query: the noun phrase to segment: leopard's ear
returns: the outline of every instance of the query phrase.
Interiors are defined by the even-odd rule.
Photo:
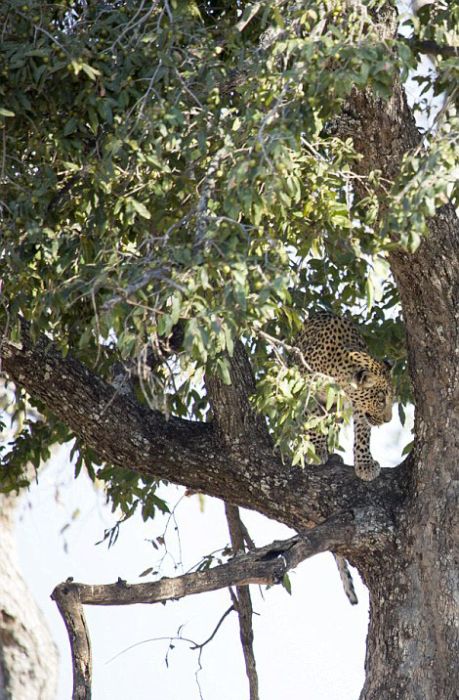
[[[361,388],[370,388],[376,384],[378,380],[377,376],[372,372],[365,368],[358,368],[354,373],[352,379],[350,383],[352,387],[356,389]]]
[[[363,351],[350,351],[348,356],[354,365],[353,375],[350,384],[354,389],[363,388],[369,388],[375,385],[378,379],[373,370],[374,368],[374,359],[367,353]]]
[[[389,371],[393,368],[395,363],[394,361],[387,358],[384,358],[383,361],[384,364]]]

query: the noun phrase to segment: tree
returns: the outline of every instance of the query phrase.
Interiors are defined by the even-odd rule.
[[[3,458],[2,485],[6,492],[24,486],[27,461],[37,468],[53,444],[73,440],[77,468],[105,480],[108,498],[128,516],[139,506],[145,519],[168,507],[154,493],[163,479],[226,501],[234,553],[248,545],[236,506],[245,506],[287,524],[302,534],[290,541],[241,555],[201,578],[208,587],[213,576],[238,586],[236,597],[252,697],[258,697],[250,636],[248,582],[282,579],[289,566],[318,551],[332,550],[356,565],[369,589],[371,604],[363,698],[454,698],[459,685],[454,601],[457,596],[457,491],[459,239],[456,180],[457,8],[424,2],[416,17],[399,18],[391,2],[157,2],[65,3],[57,5],[9,0],[2,4],[2,256],[2,368],[15,387],[14,414],[38,410],[40,419],[29,418]],[[369,484],[357,480],[350,468],[337,463],[301,468],[315,456],[306,432],[318,418],[304,411],[312,403],[310,382],[292,360],[294,340],[306,312],[320,305],[341,314],[351,310],[375,354],[395,359],[394,380],[400,408],[412,399],[416,406],[415,442],[404,462]],[[436,55],[435,71],[418,76],[421,98],[410,107],[402,86],[424,50]],[[441,106],[428,123],[415,125],[431,89]],[[54,594],[74,598],[84,599],[84,588],[69,583]],[[335,412],[328,411],[320,424],[335,441]],[[337,387],[326,384],[328,408],[341,403]]]
[[[42,700],[52,700],[56,697],[57,675],[57,650],[50,636],[42,614],[29,592],[26,583],[21,576],[18,565],[14,537],[14,509],[16,498],[11,494],[0,496],[1,513],[0,518],[1,535],[0,544],[0,551],[2,566],[0,573],[0,698],[26,700],[32,696]]]

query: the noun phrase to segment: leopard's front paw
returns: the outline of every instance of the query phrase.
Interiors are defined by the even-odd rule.
[[[355,470],[356,476],[365,481],[371,481],[375,479],[380,473],[381,469],[379,463],[372,459],[355,463]]]

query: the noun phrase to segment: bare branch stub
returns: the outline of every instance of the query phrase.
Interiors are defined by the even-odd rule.
[[[79,586],[70,580],[55,587],[51,597],[56,603],[67,629],[71,649],[73,672],[73,689],[72,700],[90,700],[92,685],[92,661],[90,640],[81,600]]]
[[[177,599],[189,595],[218,589],[237,584],[245,585],[249,583],[276,583],[282,576],[288,562],[276,553],[297,544],[298,537],[281,544],[280,550],[279,543],[273,543],[274,550],[268,557],[269,547],[257,550],[256,554],[242,555],[233,559],[227,563],[206,571],[194,572],[170,579],[166,578],[151,583],[129,584],[120,579],[115,584],[101,585],[87,585],[74,582],[70,579],[58,585],[54,590],[51,597],[56,603],[66,626],[71,649],[73,670],[73,689],[72,700],[91,700],[92,670],[90,641],[83,610],[83,604],[96,605],[127,605],[141,603],[151,604],[163,601]]]

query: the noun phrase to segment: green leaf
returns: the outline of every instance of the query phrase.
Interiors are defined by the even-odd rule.
[[[129,201],[135,211],[141,216],[146,219],[151,219],[151,215],[149,211],[144,204],[130,197]]]
[[[284,574],[283,578],[282,579],[282,585],[289,595],[293,594],[292,593],[291,582],[289,577],[288,574]]]
[[[96,80],[99,75],[101,75],[101,73],[99,70],[92,67],[89,64],[85,63],[81,63],[83,64],[79,64],[80,69],[84,71],[88,76],[91,80]]]
[[[233,356],[234,350],[234,343],[232,335],[230,328],[226,325],[224,325],[223,330],[224,332],[226,348],[230,356]]]
[[[404,456],[408,454],[412,451],[414,445],[414,441],[410,441],[403,449],[402,452],[402,456]]]
[[[331,385],[327,387],[326,402],[326,410],[329,411],[334,404],[336,400],[336,391],[334,386],[332,385]]]
[[[75,117],[71,117],[66,123],[64,127],[63,132],[64,136],[66,136],[70,134],[75,132],[77,130],[78,122],[76,118]]]
[[[373,281],[371,276],[368,276],[365,282],[366,301],[368,309],[370,310],[373,308],[375,292]]]
[[[398,413],[400,421],[403,427],[405,424],[406,418],[406,414],[403,406],[401,402],[399,402],[398,405]]]
[[[172,297],[171,308],[171,312],[170,317],[172,326],[176,325],[180,317],[181,308],[182,304],[182,297],[180,292],[176,292]]]

